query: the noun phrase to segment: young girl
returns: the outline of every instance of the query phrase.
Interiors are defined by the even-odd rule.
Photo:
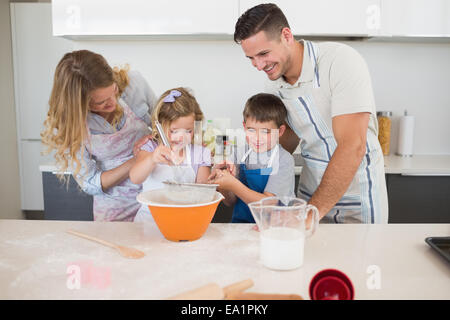
[[[176,171],[177,179],[182,177],[182,182],[197,183],[206,183],[211,171],[211,155],[208,149],[199,145],[192,144],[195,121],[203,121],[203,114],[195,98],[184,88],[176,88],[165,92],[160,98],[152,115],[152,130],[154,139],[149,141],[141,147],[136,160],[130,171],[130,180],[136,184],[143,184],[143,191],[158,189],[164,187],[163,181],[174,180],[173,164],[177,165]],[[142,205],[133,221],[153,221],[147,205]],[[156,128],[156,121],[160,123],[170,143],[171,148],[164,146]]]

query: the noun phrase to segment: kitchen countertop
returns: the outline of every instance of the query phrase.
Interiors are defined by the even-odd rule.
[[[389,174],[400,174],[431,175],[450,175],[450,155],[414,155],[411,157],[403,157],[395,155],[385,156],[385,172]]]
[[[0,299],[162,299],[213,282],[223,286],[249,278],[253,279],[255,285],[247,291],[274,293],[296,293],[309,300],[308,283],[316,273],[325,268],[336,268],[345,272],[355,285],[355,299],[450,299],[450,264],[432,250],[423,240],[429,236],[450,236],[450,224],[331,225],[321,224],[315,235],[306,240],[304,266],[292,271],[273,271],[262,266],[259,260],[259,237],[250,224],[211,224],[203,237],[197,241],[176,243],[166,240],[154,225],[128,222],[94,222],[19,220],[0,220]],[[147,256],[138,260],[125,259],[111,248],[65,233],[69,228],[144,251]],[[82,278],[81,287],[69,289],[74,266],[80,267]],[[380,288],[369,287],[379,275]]]

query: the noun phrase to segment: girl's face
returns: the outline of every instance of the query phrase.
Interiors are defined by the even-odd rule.
[[[118,90],[116,83],[114,83],[110,86],[96,89],[91,92],[91,97],[89,103],[90,111],[98,114],[105,118],[111,113],[115,111],[117,103],[116,97]]]
[[[174,151],[180,150],[186,146],[186,145],[190,144],[193,138],[194,131],[195,115],[193,114],[187,116],[181,117],[171,122],[169,127],[168,134],[168,138],[172,147]]]

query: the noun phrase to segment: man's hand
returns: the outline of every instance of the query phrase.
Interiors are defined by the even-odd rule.
[[[133,154],[135,158],[139,152],[141,147],[147,143],[147,142],[153,138],[153,136],[151,135],[146,135],[139,139],[134,145],[133,150]]]

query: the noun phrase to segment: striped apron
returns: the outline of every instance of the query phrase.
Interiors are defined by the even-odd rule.
[[[287,123],[301,140],[301,154],[305,162],[300,178],[297,192],[297,196],[308,201],[319,185],[330,160],[337,146],[332,129],[325,122],[315,103],[312,91],[320,89],[320,81],[317,61],[318,53],[318,46],[309,41],[305,41],[309,55],[310,61],[314,71],[314,80],[309,84],[311,88],[303,95],[295,98],[283,96],[282,90],[277,93],[283,101],[288,111]],[[367,130],[366,153],[348,189],[344,195],[321,221],[323,223],[387,223],[387,196],[384,175],[384,161],[377,137],[371,130]]]

